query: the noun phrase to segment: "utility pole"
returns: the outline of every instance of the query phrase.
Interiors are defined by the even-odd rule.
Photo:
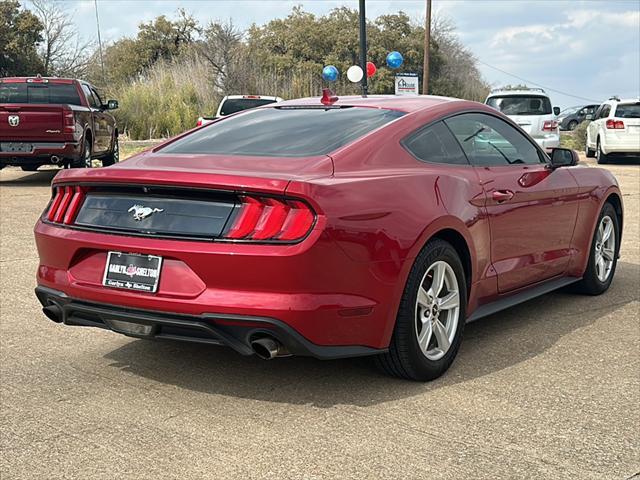
[[[368,92],[367,75],[367,52],[366,27],[365,0],[359,0],[359,13],[360,35],[360,65],[363,71],[363,77],[361,82],[362,92],[362,96],[366,97]]]
[[[423,79],[422,94],[427,96],[429,89],[429,50],[431,31],[431,8],[432,0],[426,0],[425,30],[424,49],[423,72]]]
[[[102,45],[100,32],[100,28],[98,12],[98,7],[97,0],[94,0],[95,11],[97,28],[97,32],[99,47],[100,60],[101,64],[102,76],[103,87],[106,86],[106,82],[104,65]]]

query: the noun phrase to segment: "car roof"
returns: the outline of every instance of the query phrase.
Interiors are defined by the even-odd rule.
[[[435,106],[443,103],[461,100],[455,98],[426,95],[397,96],[395,95],[370,95],[366,97],[360,96],[338,96],[338,100],[331,104],[333,106],[347,106],[377,108],[401,111],[407,113],[421,110]],[[322,106],[321,97],[310,97],[285,101],[278,103],[277,108],[292,106]]]
[[[262,95],[249,94],[247,95],[228,95],[223,98],[223,102],[224,100],[235,99],[257,99],[274,100],[278,100],[281,98],[276,96]]]
[[[35,83],[49,83],[70,84],[75,82],[77,80],[69,78],[49,77],[41,77],[34,76],[30,77],[8,77],[0,78],[0,82],[7,83],[22,83],[26,82],[30,80]]]
[[[525,89],[521,89],[517,90],[507,89],[509,90],[495,90],[491,92],[488,96],[488,98],[496,96],[519,96],[523,95],[532,96],[547,97],[548,99],[548,94],[542,90]]]

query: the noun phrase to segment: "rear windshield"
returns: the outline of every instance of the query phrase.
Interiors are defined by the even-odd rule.
[[[241,98],[237,99],[229,99],[223,102],[220,114],[222,116],[229,115],[240,111],[249,109],[268,104],[275,103],[275,100],[269,99],[252,99]]]
[[[613,116],[620,118],[640,118],[640,102],[632,104],[618,104],[616,108],[615,115]]]
[[[0,83],[0,103],[33,104],[62,104],[81,105],[79,96],[74,84],[52,84],[6,83]]]
[[[260,156],[303,157],[327,154],[377,128],[402,116],[403,112],[373,108],[354,107],[328,108],[275,107],[249,111],[241,114],[214,122],[162,148],[162,153],[191,154],[214,154]]]
[[[486,103],[490,106],[498,110],[506,115],[545,115],[553,113],[551,103],[548,97],[528,95],[511,95],[509,96],[494,96],[489,98]]]

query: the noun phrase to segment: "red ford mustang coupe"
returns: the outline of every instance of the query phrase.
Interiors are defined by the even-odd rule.
[[[54,180],[52,200],[34,229],[40,257],[36,293],[47,317],[56,322],[104,328],[135,337],[174,339],[228,346],[242,354],[270,358],[287,355],[305,355],[324,359],[371,355],[388,374],[425,381],[439,376],[450,366],[459,348],[465,323],[567,285],[590,295],[606,292],[615,273],[623,222],[621,195],[615,179],[607,170],[578,166],[575,152],[558,148],[549,156],[514,123],[488,106],[449,98],[374,96],[294,100],[239,113],[191,131],[107,169],[62,171]]]

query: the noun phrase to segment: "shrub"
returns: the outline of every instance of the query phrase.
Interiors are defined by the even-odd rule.
[[[578,151],[585,151],[586,133],[587,127],[590,121],[584,121],[577,126],[576,129],[571,132],[567,132],[561,136],[561,147],[565,148],[569,148]]]

